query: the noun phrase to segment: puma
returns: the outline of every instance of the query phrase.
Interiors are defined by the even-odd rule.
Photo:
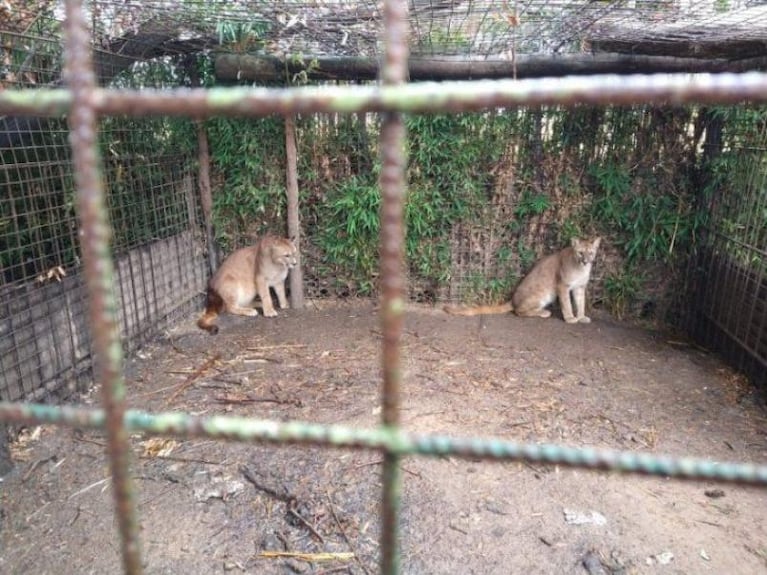
[[[277,315],[271,298],[270,287],[274,288],[281,308],[286,310],[289,306],[285,294],[284,283],[290,269],[297,265],[297,248],[289,239],[266,236],[252,246],[238,249],[227,257],[208,283],[206,308],[204,313],[197,322],[198,327],[212,334],[218,333],[218,328],[214,323],[218,315],[223,311],[238,315],[257,316],[258,312],[251,304],[256,295],[261,299],[264,317],[273,317]]]
[[[591,271],[601,240],[599,236],[591,241],[573,238],[570,246],[540,259],[515,290],[510,302],[493,306],[462,307],[456,306],[445,306],[444,310],[450,314],[471,316],[475,315],[503,313],[513,311],[516,315],[524,317],[551,317],[551,311],[546,309],[558,296],[564,320],[568,323],[588,323],[592,320],[585,315],[585,293]],[[575,315],[573,311],[571,293],[575,303]]]

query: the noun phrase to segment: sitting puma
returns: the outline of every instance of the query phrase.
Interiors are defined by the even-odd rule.
[[[515,291],[510,302],[495,306],[481,306],[470,308],[448,306],[444,308],[446,312],[458,315],[475,315],[501,313],[512,311],[522,317],[548,317],[552,314],[547,308],[558,296],[564,320],[568,323],[590,323],[590,318],[585,315],[585,291],[601,239],[598,237],[592,241],[573,238],[569,247],[540,259],[519,285]],[[571,292],[575,301],[575,316],[573,312]]]
[[[250,305],[256,294],[261,298],[264,315],[268,317],[276,316],[269,288],[274,287],[281,309],[289,308],[285,293],[284,282],[290,269],[297,265],[297,250],[292,240],[267,236],[252,246],[239,249],[228,256],[208,283],[206,308],[204,313],[197,322],[198,327],[212,334],[218,333],[218,328],[214,323],[217,316],[223,311],[239,315],[254,316],[258,315],[258,311]]]

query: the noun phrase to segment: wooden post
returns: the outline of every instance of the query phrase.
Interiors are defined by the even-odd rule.
[[[0,478],[1,478],[8,474],[13,468],[13,461],[11,457],[9,446],[8,427],[4,424],[0,424]]]
[[[216,248],[212,220],[212,194],[210,180],[210,156],[207,135],[205,129],[204,124],[201,120],[197,125],[198,141],[199,171],[199,181],[200,197],[207,244],[208,248],[208,259],[210,274],[212,275],[216,270],[218,266],[218,253]]]
[[[290,271],[290,304],[293,309],[304,309],[304,296],[300,249],[299,195],[297,173],[297,151],[295,129],[295,117],[288,114],[285,118],[286,155],[287,159],[286,177],[287,199],[287,213],[288,235],[294,242],[298,250],[298,264]]]

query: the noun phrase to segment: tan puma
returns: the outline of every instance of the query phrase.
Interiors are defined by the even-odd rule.
[[[284,282],[290,269],[297,265],[297,250],[292,240],[267,236],[252,246],[239,249],[228,256],[208,282],[206,310],[197,323],[198,327],[212,334],[218,333],[218,328],[214,323],[217,316],[223,311],[238,315],[257,316],[259,312],[250,305],[257,294],[260,298],[264,315],[268,317],[276,316],[269,288],[274,287],[281,308],[286,310],[289,306],[285,294]]]
[[[510,302],[494,306],[481,306],[465,308],[453,306],[445,306],[445,311],[452,314],[469,316],[486,314],[503,313],[511,311],[522,317],[551,317],[551,311],[546,309],[558,296],[564,320],[568,323],[588,323],[592,320],[585,315],[585,291],[601,239],[598,237],[591,241],[573,238],[569,247],[540,259],[519,285],[515,291]],[[575,301],[575,316],[573,312],[571,292]]]

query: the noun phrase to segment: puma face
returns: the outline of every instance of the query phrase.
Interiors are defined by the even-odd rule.
[[[297,257],[297,249],[293,241],[283,238],[279,238],[274,240],[270,248],[270,259],[275,264],[290,269],[296,266],[298,262]]]
[[[591,265],[595,261],[601,238],[597,237],[593,241],[583,240],[574,237],[571,242],[576,261],[583,266]]]

